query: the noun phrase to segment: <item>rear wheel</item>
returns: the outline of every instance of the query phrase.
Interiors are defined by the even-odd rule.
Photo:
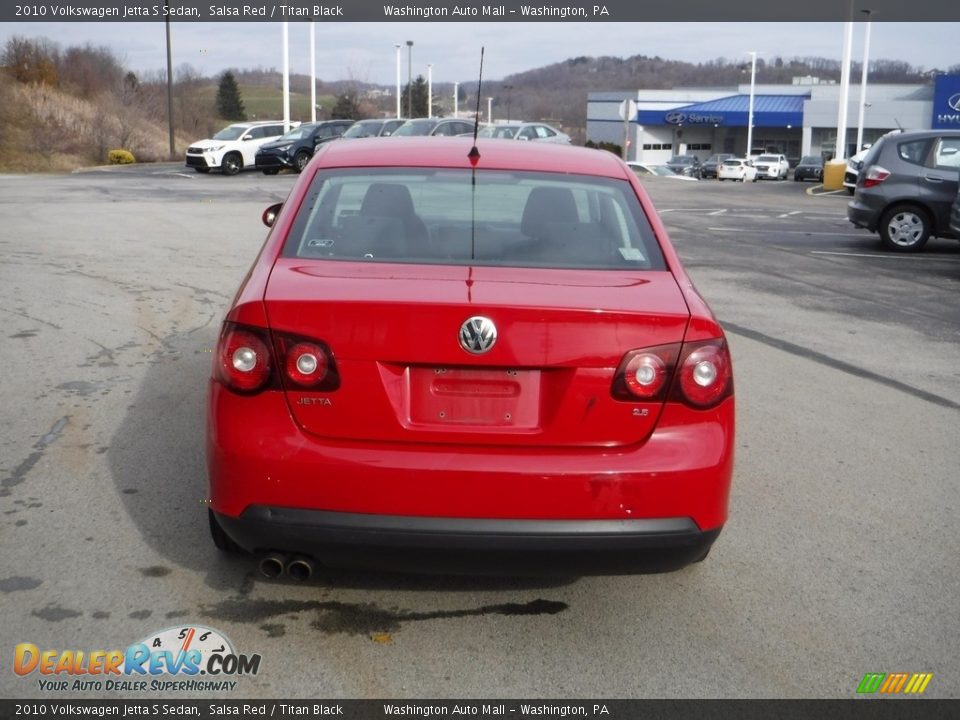
[[[279,172],[279,168],[266,168],[262,170],[262,171],[264,175],[277,175]]]
[[[309,162],[310,157],[305,151],[301,151],[296,154],[294,161],[294,168],[297,173],[301,173]]]
[[[882,242],[888,249],[900,252],[915,252],[921,250],[928,240],[931,232],[931,224],[926,212],[917,206],[905,204],[893,207],[884,213],[878,228]]]
[[[235,175],[239,173],[243,166],[242,157],[237,153],[228,153],[223,159],[221,165],[221,169],[224,175]]]

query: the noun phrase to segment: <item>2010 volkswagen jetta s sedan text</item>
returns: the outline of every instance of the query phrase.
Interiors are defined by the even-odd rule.
[[[450,138],[388,138],[323,146],[280,207],[268,208],[263,220],[273,228],[223,321],[210,384],[207,449],[213,538],[220,549],[254,552],[265,575],[303,578],[322,565],[454,572],[595,574],[673,570],[705,557],[725,521],[733,463],[734,405],[731,359],[722,329],[688,278],[643,187],[626,165],[610,153],[564,146]]]

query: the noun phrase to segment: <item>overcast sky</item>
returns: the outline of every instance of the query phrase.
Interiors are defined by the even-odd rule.
[[[350,79],[388,85],[395,83],[395,43],[403,43],[402,78],[407,81],[407,40],[413,40],[413,73],[426,75],[426,63],[433,63],[434,82],[470,81],[476,77],[480,46],[486,46],[484,77],[493,80],[572,57],[610,55],[624,57],[640,54],[696,62],[722,57],[744,61],[746,50],[760,50],[764,57],[824,56],[840,60],[842,53],[843,23],[718,23],[706,24],[684,23],[316,23],[317,75],[322,80]],[[205,75],[215,75],[227,68],[282,67],[281,24],[244,22],[208,23],[172,23],[173,67],[188,63]],[[63,46],[89,43],[109,47],[132,69],[138,72],[165,69],[165,39],[163,23],[5,23],[0,26],[0,44],[12,35],[49,38]],[[872,27],[870,57],[904,61],[928,69],[943,69],[960,63],[960,23],[876,23]],[[309,25],[304,23],[290,23],[290,71],[309,74]],[[856,24],[854,32],[853,59],[859,61],[863,51],[863,23]]]

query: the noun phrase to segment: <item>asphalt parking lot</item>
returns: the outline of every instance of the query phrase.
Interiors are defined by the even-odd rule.
[[[239,651],[263,655],[260,674],[242,679],[233,697],[851,697],[865,672],[931,672],[928,697],[960,697],[960,562],[957,423],[960,419],[960,242],[934,239],[920,255],[891,255],[845,220],[846,194],[812,196],[810,183],[649,182],[648,188],[693,279],[727,329],[734,355],[738,409],[737,460],[729,522],[706,562],[668,575],[540,580],[415,577],[347,572],[323,575],[305,584],[261,579],[252,560],[222,558],[207,539],[203,447],[205,385],[220,318],[265,236],[259,213],[288,192],[293,176],[201,176],[173,165],[42,176],[0,176],[0,316],[4,320],[0,352],[0,538],[0,627],[9,661],[0,676],[3,697],[60,697],[9,671],[12,644],[29,641],[42,648],[115,649],[175,625],[200,624],[221,630]]]

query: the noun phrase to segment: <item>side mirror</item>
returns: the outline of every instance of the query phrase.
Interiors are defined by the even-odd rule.
[[[265,226],[272,227],[284,203],[276,203],[265,209],[262,214],[262,221]]]
[[[521,135],[522,136],[519,136],[515,139],[522,141],[529,141],[529,138]]]
[[[246,134],[248,135],[244,135],[241,139],[243,141],[248,141],[253,139],[253,136],[250,134]]]

